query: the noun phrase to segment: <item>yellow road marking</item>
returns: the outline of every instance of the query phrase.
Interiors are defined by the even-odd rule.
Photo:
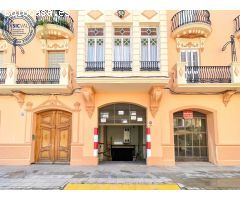
[[[176,184],[67,184],[64,189],[65,190],[180,190],[180,187]]]

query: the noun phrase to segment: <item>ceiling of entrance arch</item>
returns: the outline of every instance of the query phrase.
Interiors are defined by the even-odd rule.
[[[107,105],[99,109],[99,124],[104,125],[110,124],[129,125],[145,125],[146,123],[146,109],[140,106],[132,104],[124,103],[117,103],[115,104]]]

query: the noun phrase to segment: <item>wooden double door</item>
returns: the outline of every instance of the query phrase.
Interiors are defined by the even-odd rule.
[[[71,130],[72,118],[71,113],[64,111],[54,110],[43,112],[37,114],[37,126],[35,147],[35,161],[39,163],[69,163],[70,159],[70,154],[71,134]]]

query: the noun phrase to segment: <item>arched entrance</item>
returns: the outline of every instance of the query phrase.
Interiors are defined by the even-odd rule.
[[[208,152],[207,129],[207,122],[206,115],[202,113],[188,110],[189,111],[182,111],[174,113],[174,134],[175,156],[175,160],[178,161],[208,161]]]
[[[100,129],[99,138],[99,161],[144,161],[146,157],[146,150],[145,145],[146,141],[145,137],[146,121],[146,108],[133,104],[127,103],[115,103],[99,108],[99,131]]]
[[[59,110],[49,110],[37,113],[36,120],[36,127],[35,150],[35,163],[69,163],[70,159],[71,130],[72,120],[71,113],[65,111]]]

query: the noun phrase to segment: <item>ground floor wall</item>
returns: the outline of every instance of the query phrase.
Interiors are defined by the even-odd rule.
[[[166,88],[163,92],[155,117],[150,110],[150,98],[148,92],[130,93],[102,93],[96,92],[94,96],[94,107],[90,113],[85,99],[81,93],[77,93],[70,96],[25,96],[23,105],[17,101],[16,97],[12,96],[0,96],[0,164],[17,165],[27,165],[35,162],[34,157],[35,152],[36,114],[41,111],[55,109],[69,111],[72,115],[71,152],[70,165],[95,165],[99,164],[98,157],[94,155],[94,132],[98,126],[98,108],[108,104],[119,102],[133,103],[145,107],[147,112],[147,126],[151,132],[151,156],[147,157],[147,165],[175,165],[174,144],[173,117],[173,113],[183,110],[188,109],[206,114],[207,119],[208,147],[209,161],[217,165],[240,165],[240,125],[238,116],[240,112],[240,95],[233,95],[226,107],[222,100],[222,95],[173,95]]]

